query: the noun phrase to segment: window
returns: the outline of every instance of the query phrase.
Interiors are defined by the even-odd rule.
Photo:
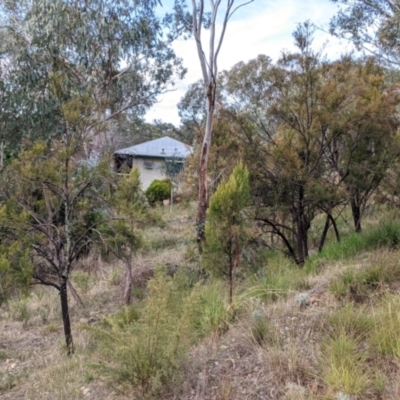
[[[154,162],[152,161],[144,161],[144,168],[149,169],[153,169],[154,167]]]

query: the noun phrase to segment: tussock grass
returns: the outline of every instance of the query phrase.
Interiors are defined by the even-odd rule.
[[[255,274],[249,277],[244,286],[245,288],[245,296],[258,298],[265,301],[275,301],[280,298],[285,298],[290,294],[296,291],[308,289],[307,276],[304,271],[288,258],[281,255],[272,255],[268,260],[266,265]]]
[[[400,360],[400,301],[397,295],[388,294],[373,303],[359,305],[352,303],[348,303],[340,309],[332,312],[328,316],[322,348],[323,354],[321,360],[322,378],[326,384],[330,395],[341,393],[363,399],[388,398],[393,398],[388,395],[388,389],[391,385],[390,380],[385,374],[397,374]]]
[[[374,350],[379,354],[383,356],[389,356],[394,358],[398,363],[400,360],[400,301],[397,295],[388,295],[383,300],[379,307],[373,311],[374,324],[370,336],[370,342]]]
[[[374,325],[374,320],[369,310],[366,306],[356,307],[353,303],[348,303],[343,307],[330,313],[327,317],[327,325],[329,328],[328,335],[336,336],[343,333],[354,339],[365,339],[370,333]]]
[[[330,288],[331,292],[338,298],[345,298],[358,302],[362,302],[374,296],[381,294],[391,285],[400,281],[400,263],[397,255],[391,251],[385,250],[378,253],[371,254],[367,264],[357,268],[349,268],[338,276],[340,277],[331,283]]]
[[[188,301],[188,311],[190,322],[195,334],[198,338],[202,338],[212,333],[221,334],[227,331],[230,325],[234,320],[239,308],[240,302],[236,296],[231,306],[229,303],[228,288],[225,282],[217,280],[207,285],[198,284],[193,290]]]
[[[367,353],[361,348],[359,339],[349,336],[344,331],[333,337],[326,339],[322,347],[323,356],[322,361],[322,378],[328,387],[328,391],[333,395],[340,392],[350,395],[358,396],[364,394],[371,385],[371,378],[369,372],[366,367]]]

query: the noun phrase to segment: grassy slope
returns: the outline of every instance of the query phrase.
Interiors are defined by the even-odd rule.
[[[203,309],[203,335],[194,340],[186,358],[181,360],[179,385],[155,398],[196,399],[339,399],[400,399],[399,361],[400,357],[400,271],[399,252],[396,248],[397,225],[393,224],[385,230],[378,228],[360,238],[346,237],[340,245],[330,244],[321,256],[314,255],[302,272],[281,256],[269,256],[267,265],[259,270],[257,277],[250,277],[240,283],[235,299],[235,320],[230,309],[217,310],[208,304],[207,314]],[[89,365],[98,360],[99,356],[90,336],[84,327],[93,325],[104,316],[114,314],[120,309],[123,283],[123,270],[121,266],[92,257],[84,261],[75,274],[73,282],[83,301],[84,308],[71,299],[76,355],[68,359],[63,354],[62,329],[57,295],[47,288],[37,288],[29,297],[15,299],[0,310],[0,398],[5,399],[132,399],[134,391],[117,394],[98,378]],[[147,292],[145,285],[151,269],[162,263],[173,269],[177,265],[190,265],[196,261],[194,246],[190,239],[194,237],[191,208],[164,215],[168,226],[161,228],[149,228],[146,233],[147,250],[137,257],[135,273],[136,285],[134,292],[139,307]],[[212,320],[217,313],[231,313],[223,328]],[[214,296],[211,285],[206,293],[208,298]],[[208,321],[210,327],[204,328],[204,321]]]

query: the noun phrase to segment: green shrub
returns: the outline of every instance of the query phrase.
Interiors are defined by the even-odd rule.
[[[148,188],[145,193],[150,204],[154,205],[154,204],[158,202],[162,202],[165,199],[169,199],[171,195],[171,192],[172,186],[170,182],[166,180],[154,180]]]
[[[242,251],[249,238],[249,233],[247,227],[247,222],[243,212],[249,202],[250,195],[249,178],[249,171],[240,161],[228,179],[221,182],[216,191],[211,197],[205,225],[205,234],[206,240],[204,246],[204,252],[202,258],[202,263],[205,269],[215,276],[228,278],[229,282],[230,296],[230,302],[232,302],[234,279],[234,274],[240,264]]]
[[[90,276],[86,273],[82,271],[74,271],[74,272],[71,279],[73,283],[77,286],[78,289],[85,293],[89,291],[90,287]]]
[[[164,271],[158,270],[154,278],[149,281],[148,285],[149,295],[144,301],[144,307],[139,310],[134,307],[125,307],[113,317],[105,319],[101,326],[86,327],[94,337],[98,345],[99,363],[93,366],[106,381],[116,390],[129,393],[136,399],[161,398],[179,379],[181,372],[180,367],[192,335],[188,331],[188,317],[183,308],[184,298],[187,294],[179,278],[175,279],[167,276]]]

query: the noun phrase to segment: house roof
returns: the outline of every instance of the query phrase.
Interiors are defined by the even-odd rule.
[[[161,138],[160,138],[122,149],[116,151],[115,154],[126,155],[149,157],[160,157],[158,158],[175,157],[185,158],[190,155],[192,151],[192,147],[170,137],[166,136]]]

